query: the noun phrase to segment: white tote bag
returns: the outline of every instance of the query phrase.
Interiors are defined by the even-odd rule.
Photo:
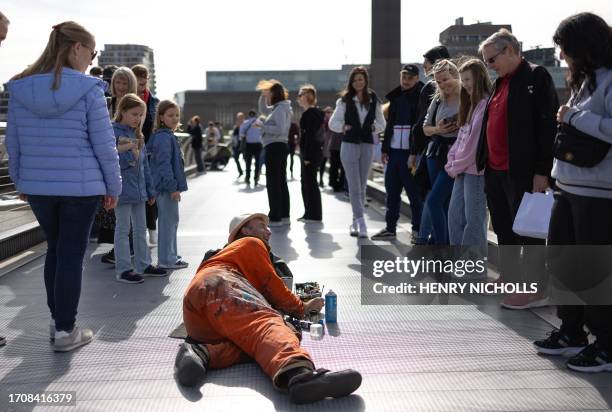
[[[543,239],[547,239],[552,208],[554,200],[552,190],[545,193],[524,193],[521,203],[513,224],[513,232],[521,236]]]

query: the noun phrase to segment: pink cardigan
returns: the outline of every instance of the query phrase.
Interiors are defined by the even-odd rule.
[[[488,97],[484,97],[477,105],[473,113],[471,122],[464,125],[460,128],[456,141],[448,152],[447,164],[445,165],[445,169],[449,176],[453,178],[463,173],[482,176],[483,172],[478,172],[476,166],[476,151],[481,132],[484,112],[488,101]]]

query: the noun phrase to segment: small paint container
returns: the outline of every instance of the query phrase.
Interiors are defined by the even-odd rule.
[[[322,339],[323,335],[323,327],[321,324],[315,323],[317,324],[311,324],[310,327],[310,334],[311,338],[316,339]]]

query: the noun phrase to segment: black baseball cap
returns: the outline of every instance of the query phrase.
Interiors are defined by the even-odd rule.
[[[431,62],[434,63],[438,60],[442,59],[446,59],[450,58],[450,55],[447,48],[445,46],[441,45],[433,48],[426,52],[423,56],[424,57]]]
[[[414,64],[405,64],[407,65],[403,65],[401,69],[401,72],[406,72],[411,75],[415,75],[418,76],[420,72],[418,66],[417,66]]]

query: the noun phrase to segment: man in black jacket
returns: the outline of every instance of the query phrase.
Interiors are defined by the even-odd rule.
[[[479,170],[485,169],[485,188],[492,224],[500,246],[500,258],[502,279],[506,282],[535,282],[539,284],[538,294],[516,294],[508,296],[502,303],[503,307],[510,309],[523,309],[547,305],[547,279],[544,262],[544,254],[534,248],[525,248],[521,260],[520,247],[508,247],[504,245],[545,245],[543,240],[519,236],[513,232],[512,227],[523,196],[525,192],[543,192],[548,188],[553,156],[552,147],[556,131],[556,114],[559,106],[556,91],[551,77],[544,67],[533,65],[522,58],[518,41],[509,31],[502,29],[483,42],[480,47],[484,62],[498,74],[494,92],[488,103],[484,117],[482,131],[477,151],[477,165]]]
[[[423,83],[419,81],[419,68],[413,64],[409,64],[402,67],[400,74],[400,85],[385,96],[389,102],[388,118],[382,146],[382,162],[386,165],[385,176],[386,202],[386,227],[372,237],[372,240],[392,240],[396,238],[396,228],[400,212],[402,187],[406,190],[411,207],[412,235],[418,234],[423,204],[419,188],[408,166],[411,130],[417,119],[419,98]]]

